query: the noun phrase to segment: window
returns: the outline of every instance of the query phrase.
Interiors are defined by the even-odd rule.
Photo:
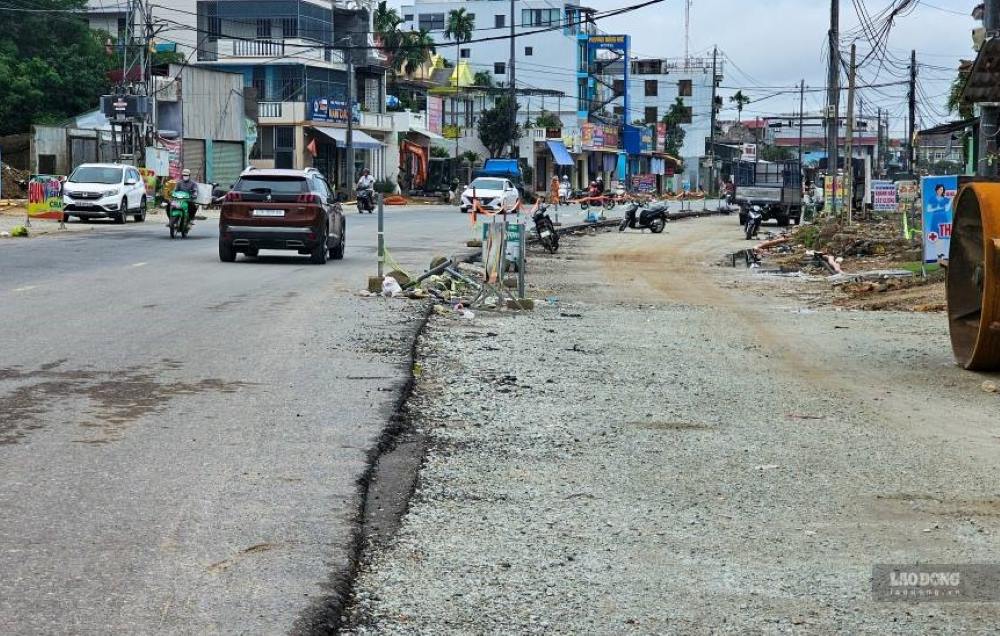
[[[644,121],[649,124],[653,123],[657,123],[658,119],[658,111],[657,107],[653,106],[654,107],[646,107],[645,112]]]
[[[419,15],[418,22],[419,29],[424,29],[430,31],[440,31],[445,29],[445,13],[428,13]]]
[[[272,37],[271,28],[271,20],[263,18],[258,18],[256,21],[256,37],[259,39],[268,39]]]
[[[533,56],[533,47],[529,46],[526,46],[524,50],[524,55],[527,56]]]
[[[406,22],[412,22],[413,20],[413,14],[404,14],[402,19]]]
[[[692,96],[692,80],[688,79],[679,80],[678,85],[678,95],[682,97],[687,97]]]
[[[503,14],[495,14],[494,19],[495,17],[494,24],[495,28],[504,28],[506,23],[505,24],[505,20],[506,16]]]
[[[558,9],[522,9],[521,18],[521,26],[547,26],[560,24],[561,20],[561,11]]]
[[[218,40],[222,35],[222,26],[221,19],[217,16],[209,16],[207,24],[207,40],[213,42]]]
[[[503,62],[494,62],[494,74],[499,75],[506,75],[506,64]]]
[[[471,50],[467,48],[464,48],[460,49],[460,58],[466,59],[470,58],[471,52]]]
[[[644,82],[645,96],[649,97],[658,96],[658,82],[655,80],[645,80]]]
[[[127,23],[126,18],[117,18],[117,35],[119,43],[123,43],[125,39],[127,30]]]
[[[256,90],[258,101],[270,101],[270,96],[267,89],[266,71],[263,66],[253,66],[251,86]]]
[[[281,19],[282,29],[282,38],[298,38],[298,20],[294,17],[286,18]]]
[[[622,79],[614,79],[612,88],[614,96],[619,96],[623,95],[625,91],[624,80]]]

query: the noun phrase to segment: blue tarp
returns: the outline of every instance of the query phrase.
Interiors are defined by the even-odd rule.
[[[561,140],[548,140],[547,142],[556,164],[562,166],[573,166],[574,163],[564,144]]]

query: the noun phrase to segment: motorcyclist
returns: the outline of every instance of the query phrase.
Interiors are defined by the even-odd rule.
[[[188,210],[189,220],[193,226],[193,221],[198,208],[196,201],[197,193],[197,183],[191,177],[191,170],[185,168],[182,172],[181,180],[175,186],[174,191],[185,192],[189,194],[190,198],[188,204]]]
[[[361,175],[358,180],[356,188],[359,198],[362,196],[369,197],[369,209],[373,200],[375,179],[371,176],[369,168],[364,168]]]

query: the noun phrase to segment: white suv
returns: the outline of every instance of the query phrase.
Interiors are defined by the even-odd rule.
[[[63,206],[64,220],[68,220],[72,215],[80,218],[112,218],[118,223],[125,223],[127,215],[132,215],[136,222],[144,222],[146,215],[146,190],[144,181],[135,167],[117,164],[82,164],[73,171],[63,186]]]

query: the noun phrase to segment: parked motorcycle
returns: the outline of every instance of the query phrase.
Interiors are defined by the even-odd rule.
[[[171,239],[175,238],[178,233],[182,238],[186,238],[189,232],[191,224],[191,218],[190,214],[191,204],[191,197],[190,193],[176,189],[172,192],[170,201],[166,204],[168,211],[168,225]]]
[[[359,214],[362,214],[366,212],[371,213],[374,211],[375,205],[375,197],[374,190],[368,189],[357,191],[357,202]]]
[[[638,202],[633,201],[626,205],[625,214],[618,228],[620,232],[627,228],[644,230],[648,229],[653,233],[661,233],[664,229],[667,222],[668,206],[667,202],[654,202],[646,207]]]
[[[547,213],[547,205],[541,202],[533,215],[533,219],[536,233],[540,243],[545,249],[551,253],[555,253],[558,249],[559,245],[559,238],[554,225],[551,219]]]
[[[763,209],[758,205],[754,204],[749,207],[746,213],[746,220],[744,228],[746,241],[756,237],[763,219]]]

